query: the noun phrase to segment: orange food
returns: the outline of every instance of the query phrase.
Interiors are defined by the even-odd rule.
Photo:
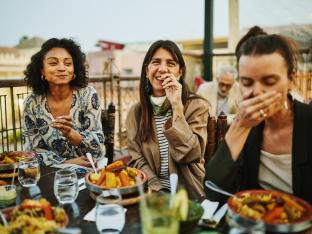
[[[125,166],[123,162],[124,161],[119,160],[117,161],[116,161],[108,165],[107,165],[105,169],[108,171],[111,171],[117,168]]]
[[[105,169],[98,170],[98,174],[92,173],[90,173],[89,178],[90,182],[104,188],[115,188],[132,186],[136,184],[135,179],[135,177],[140,176],[140,171],[135,168],[127,167],[125,167],[123,161],[120,160],[108,165]]]
[[[52,207],[50,203],[50,202],[43,198],[39,199],[41,200],[37,200],[25,199],[20,206],[16,208],[13,212],[12,218],[13,220],[19,216],[22,215],[27,215],[31,214],[31,216],[39,217],[43,217],[47,220],[54,220],[58,223],[64,223],[66,214],[64,210],[64,209],[57,207]]]
[[[268,223],[271,222],[276,219],[280,217],[280,216],[284,210],[284,208],[282,207],[275,207],[275,208],[266,213],[263,217],[264,222]]]
[[[0,186],[5,185],[7,185],[7,182],[2,180],[0,180]]]
[[[284,202],[286,202],[288,206],[293,207],[293,208],[298,210],[302,212],[305,210],[304,208],[295,201],[289,198],[289,197],[285,195],[281,197],[283,198],[282,199],[286,201]]]
[[[130,186],[129,178],[127,172],[126,174],[125,170],[124,170],[120,172],[119,175],[119,176],[122,186]]]
[[[115,173],[111,172],[107,172],[106,175],[106,187],[109,188],[116,188],[117,186],[116,177]]]
[[[290,195],[285,194],[280,192],[263,191],[259,191],[253,192],[244,192],[240,194],[236,197],[229,200],[230,202],[230,206],[234,210],[241,215],[255,220],[262,219],[265,223],[284,224],[300,220],[307,212],[307,211],[302,204],[299,204],[299,199],[297,200]]]
[[[106,175],[105,171],[101,171],[99,172],[100,174],[100,178],[97,180],[96,185],[101,185],[105,179],[105,175]]]

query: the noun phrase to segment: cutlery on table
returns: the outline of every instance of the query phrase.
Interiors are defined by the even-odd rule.
[[[172,207],[173,203],[174,195],[175,197],[177,187],[178,179],[178,175],[175,173],[171,173],[169,178],[170,182],[170,200],[169,207]]]
[[[95,173],[98,174],[97,170],[94,163],[92,156],[90,153],[86,153],[87,158],[89,161]]]

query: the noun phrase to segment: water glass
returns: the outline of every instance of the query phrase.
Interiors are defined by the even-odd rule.
[[[165,193],[155,193],[150,195],[149,195],[144,198],[140,200],[140,212],[142,232],[144,234],[179,234],[179,220],[177,214],[176,209],[169,206],[170,196]]]
[[[226,218],[230,228],[229,233],[230,234],[264,234],[265,232],[265,227],[264,223],[261,219],[259,220],[254,220],[240,216],[236,215],[232,215],[234,214],[230,212],[228,212]]]
[[[55,173],[54,184],[54,193],[56,197],[60,204],[68,204],[73,203],[76,199],[78,195],[78,181],[76,172],[73,169],[73,171],[66,169],[62,169],[64,170],[60,170]]]
[[[40,165],[36,157],[31,157],[29,158],[21,159],[18,163],[18,179],[20,183],[23,187],[31,187],[36,185],[40,178]]]
[[[96,216],[95,214],[96,224],[97,228],[100,233],[112,233],[110,234],[116,233],[116,234],[121,232],[125,224],[125,210],[122,205],[121,205],[117,203],[111,203],[112,200],[107,200],[103,195],[99,195],[96,200]]]

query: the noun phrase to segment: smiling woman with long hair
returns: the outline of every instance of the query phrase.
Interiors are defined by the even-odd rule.
[[[179,183],[185,186],[192,198],[198,198],[204,195],[202,182],[204,177],[204,153],[207,137],[207,129],[208,103],[202,98],[194,94],[190,94],[184,80],[186,69],[185,63],[181,52],[174,42],[166,40],[159,40],[152,44],[147,53],[144,59],[142,67],[140,85],[140,102],[134,105],[129,111],[126,124],[128,137],[128,149],[132,159],[129,164],[142,170],[147,174],[149,181],[149,186],[154,190],[170,190],[169,173],[177,173],[179,177]]]
[[[71,39],[61,39],[53,38],[46,41],[42,46],[39,52],[32,56],[31,61],[25,72],[25,79],[27,86],[31,88],[33,93],[28,96],[24,103],[24,109],[22,121],[22,129],[25,133],[22,137],[24,148],[28,151],[35,151],[41,163],[46,165],[50,165],[54,163],[72,163],[84,166],[90,166],[85,156],[88,151],[96,158],[101,158],[105,153],[103,132],[100,120],[101,110],[99,100],[95,90],[91,87],[87,86],[88,82],[86,74],[85,63],[85,56],[78,45]],[[39,127],[39,130],[29,134],[29,130],[35,129]]]

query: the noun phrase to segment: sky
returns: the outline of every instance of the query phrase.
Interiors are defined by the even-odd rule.
[[[70,37],[77,41],[85,51],[92,51],[99,50],[94,46],[98,40],[109,40],[124,43],[154,41],[160,39],[182,40],[203,38],[204,32],[204,0],[52,0],[0,0],[0,46],[15,46],[23,35],[30,37],[37,36],[47,39],[53,37]],[[239,0],[240,28],[246,28],[256,24],[265,26],[280,25],[291,23],[312,23],[312,0]],[[214,0],[214,36],[228,36],[228,0]]]

